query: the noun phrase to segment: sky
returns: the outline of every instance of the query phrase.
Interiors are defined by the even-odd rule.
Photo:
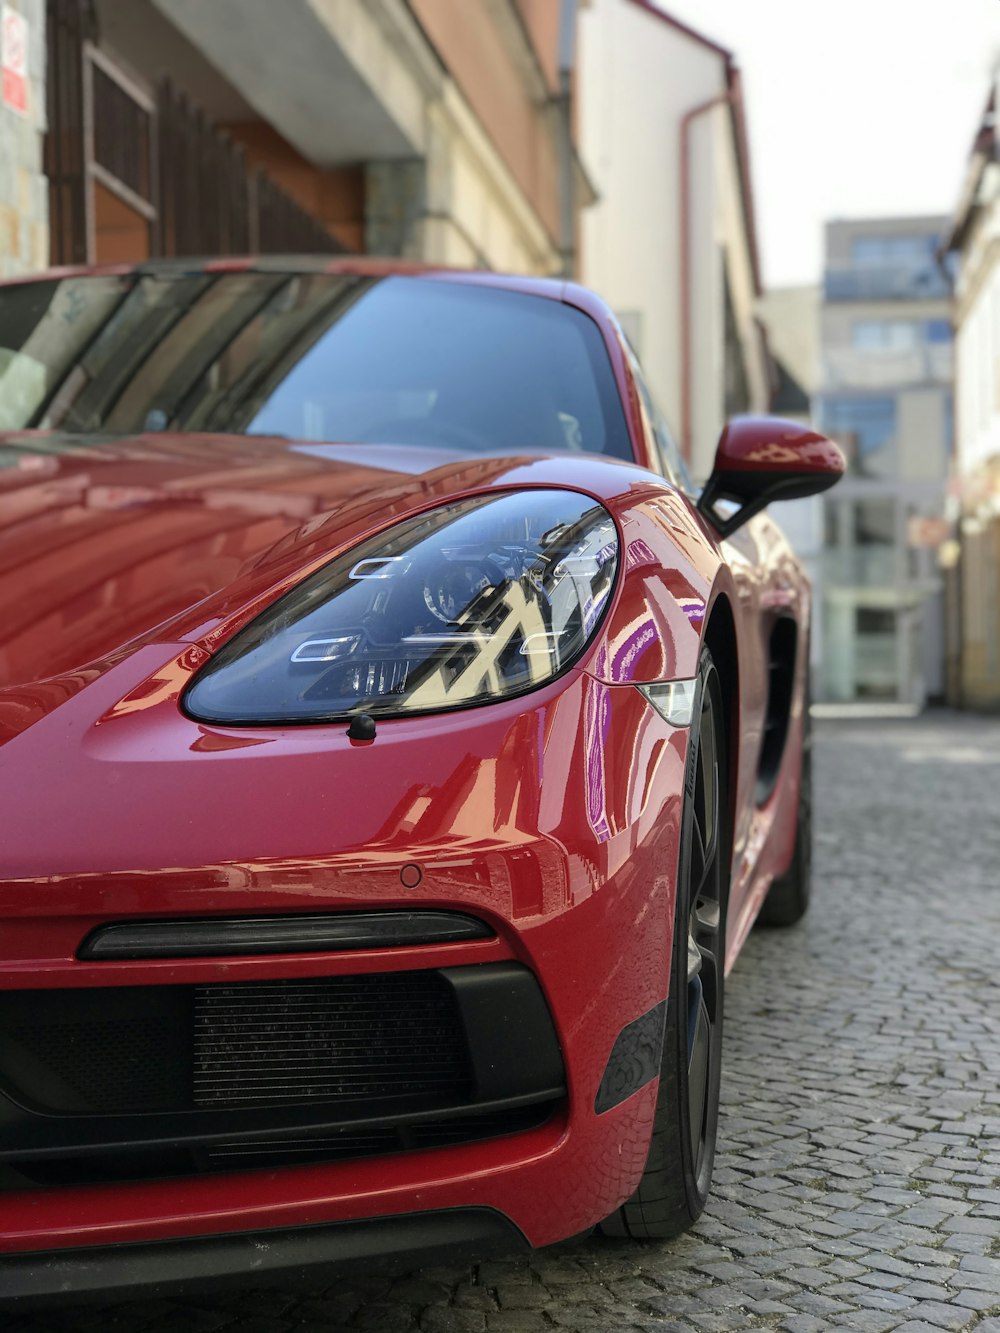
[[[825,5],[814,0],[657,0],[670,13],[733,51],[744,78],[756,212],[765,287],[818,282],[822,266],[822,223],[832,218],[949,214],[955,207],[968,156],[988,93],[990,72],[1000,59],[1000,0],[839,0]]]

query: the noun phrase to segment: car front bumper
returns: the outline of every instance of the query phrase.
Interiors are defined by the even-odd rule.
[[[566,1082],[543,1123],[475,1141],[332,1160],[155,1174],[23,1182],[12,1157],[0,1173],[0,1277],[48,1267],[56,1251],[78,1272],[105,1272],[82,1257],[103,1250],[218,1238],[487,1209],[534,1247],[587,1230],[631,1194],[645,1166],[656,1093],[655,1065],[614,1072],[621,1096],[607,1097],[609,1066],[621,1031],[660,1005],[666,993],[686,732],[669,727],[631,686],[606,686],[579,671],[525,699],[440,718],[382,724],[377,742],[360,749],[330,728],[245,733],[203,727],[180,715],[170,691],[130,709],[121,707],[122,682],[98,681],[103,699],[96,714],[87,689],[64,705],[58,729],[41,722],[5,748],[23,751],[23,781],[5,791],[6,825],[19,833],[0,892],[0,989],[22,993],[228,986],[395,974],[513,968],[534,977],[561,1053]],[[96,929],[118,922],[408,910],[466,913],[489,926],[489,938],[390,947],[258,955],[94,959],[81,948]],[[74,712],[83,739],[67,748]],[[4,1123],[0,1116],[0,1169],[4,1164]]]
[[[203,1285],[253,1287],[333,1276],[365,1265],[366,1269],[400,1260],[418,1265],[465,1255],[514,1254],[528,1248],[524,1237],[501,1215],[489,1209],[469,1208],[260,1232],[238,1232],[205,1237],[53,1251],[0,1258],[1,1298],[25,1308],[106,1298],[110,1293],[122,1297],[178,1295]]]

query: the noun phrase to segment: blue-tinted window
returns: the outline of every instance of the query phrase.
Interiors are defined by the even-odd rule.
[[[366,278],[315,271],[286,272],[271,269],[236,273],[139,273],[105,277],[78,277],[0,288],[0,361],[15,365],[0,407],[0,429],[39,428],[116,433],[151,431],[276,434],[302,440],[428,446],[464,453],[569,450],[632,459],[631,441],[606,346],[597,325],[584,313],[559,301],[489,287],[421,277]]]
[[[909,350],[928,343],[942,344],[952,342],[952,326],[948,319],[910,320],[902,319],[880,320],[863,319],[854,322],[852,328],[852,345],[860,350],[893,351]]]
[[[252,432],[321,440],[434,445],[464,452],[569,450],[631,458],[631,446],[607,351],[595,322],[568,305],[529,295],[438,280],[389,277],[360,292],[274,387],[247,429]]]
[[[854,237],[851,244],[852,261],[857,265],[877,267],[890,267],[898,265],[921,265],[933,260],[939,243],[939,237],[935,235],[875,235]]]
[[[852,330],[852,342],[854,347],[863,350],[897,350],[911,349],[919,344],[921,331],[920,325],[917,321],[901,320],[859,320],[854,322]]]
[[[924,327],[925,341],[932,343],[951,343],[953,336],[952,323],[946,319],[932,319],[926,321]]]
[[[840,443],[847,455],[851,472],[863,475],[885,477],[895,471],[896,403],[892,397],[859,396],[855,398],[829,398],[822,400],[820,410],[822,429]]]

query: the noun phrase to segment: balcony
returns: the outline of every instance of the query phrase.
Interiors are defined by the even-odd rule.
[[[898,553],[894,546],[872,544],[850,548],[825,548],[823,555],[823,575],[828,586],[846,588],[889,588],[897,585]]]
[[[954,361],[952,344],[943,342],[902,349],[889,348],[857,349],[852,347],[828,348],[823,356],[823,383],[826,390],[855,389],[894,389],[918,385],[949,385],[953,379]]]
[[[909,265],[878,267],[855,266],[827,269],[824,275],[824,298],[827,302],[850,301],[946,300],[951,298],[951,282],[935,264]]]

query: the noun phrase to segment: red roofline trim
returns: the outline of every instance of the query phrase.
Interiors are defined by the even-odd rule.
[[[684,35],[694,40],[723,58],[730,63],[734,58],[733,53],[728,49],[706,37],[696,30],[672,16],[662,9],[651,0],[631,0],[631,2],[652,16],[662,21]]]

